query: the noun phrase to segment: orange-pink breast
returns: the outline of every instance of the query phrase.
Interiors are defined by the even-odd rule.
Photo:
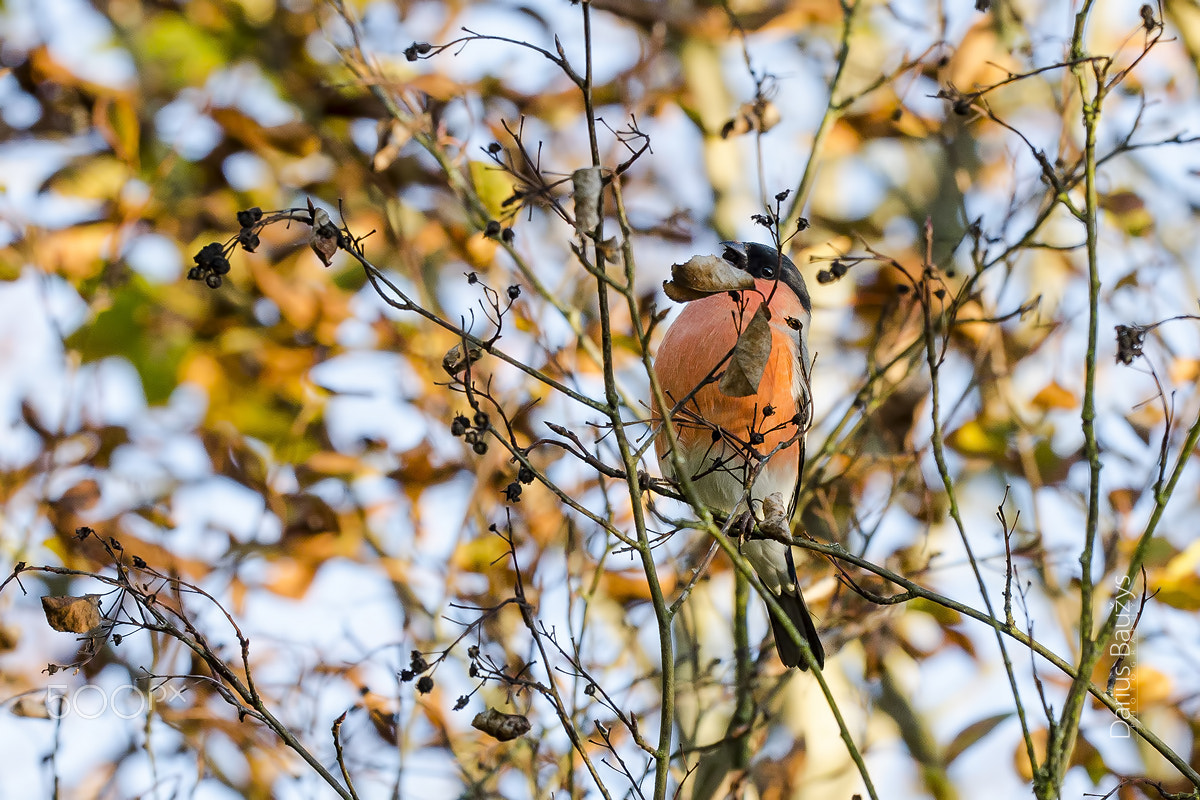
[[[696,422],[694,415],[746,442],[754,431],[762,432],[765,438],[755,449],[764,455],[795,436],[796,426],[787,422],[801,410],[797,395],[801,366],[797,339],[787,324],[788,316],[807,322],[807,315],[791,291],[783,284],[758,279],[759,292],[745,292],[746,309],[739,315],[737,304],[727,292],[688,303],[665,335],[655,361],[657,375],[670,402],[677,403],[690,394],[728,355],[737,341],[739,316],[744,327],[765,297],[770,297],[772,348],[756,395],[733,398],[722,393],[715,381],[701,387],[673,418],[682,448],[692,454],[709,452],[713,447],[713,428]],[[793,487],[800,456],[799,440],[773,456],[766,472],[780,473],[785,485],[789,476]],[[667,448],[666,437],[660,435],[655,446],[661,461]],[[769,405],[775,412],[764,420],[763,409]]]

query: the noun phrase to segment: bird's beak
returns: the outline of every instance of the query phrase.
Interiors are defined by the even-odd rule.
[[[722,249],[722,258],[732,265],[743,271],[747,268],[749,258],[744,243],[736,241],[726,241],[721,243]]]

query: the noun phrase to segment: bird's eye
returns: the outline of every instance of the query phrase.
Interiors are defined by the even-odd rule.
[[[761,270],[763,277],[768,278],[772,278],[775,273],[774,267],[768,266],[764,266]]]

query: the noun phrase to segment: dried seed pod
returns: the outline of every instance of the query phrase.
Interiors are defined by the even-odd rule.
[[[507,742],[524,735],[532,728],[526,716],[515,714],[506,714],[489,707],[485,712],[478,713],[472,721],[473,727],[502,742]]]

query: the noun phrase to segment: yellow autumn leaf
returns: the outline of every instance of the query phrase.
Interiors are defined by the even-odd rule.
[[[469,165],[470,176],[479,198],[493,218],[500,218],[505,210],[503,204],[513,195],[514,184],[510,176],[493,164],[479,161],[471,161]]]
[[[313,581],[320,566],[320,563],[280,560],[271,564],[265,586],[270,592],[282,598],[293,599],[300,599],[306,594]]]
[[[482,270],[491,266],[499,246],[495,239],[487,237],[482,231],[467,238],[464,247],[464,252],[471,267]]]
[[[1158,591],[1157,600],[1172,607],[1190,611],[1200,610],[1200,539],[1193,542],[1181,552],[1171,558],[1150,585]]]
[[[1123,705],[1132,709],[1148,707],[1168,700],[1173,692],[1173,682],[1169,676],[1145,664],[1137,663],[1137,644],[1136,638],[1128,643],[1117,641],[1110,644],[1110,651],[1115,652],[1119,650],[1126,654],[1122,660],[1110,655],[1096,665],[1092,678],[1097,685],[1107,687],[1111,696]],[[1093,700],[1093,706],[1099,708],[1102,704]]]
[[[456,549],[452,557],[452,565],[459,570],[470,572],[486,572],[491,569],[497,560],[504,558],[510,547],[499,536],[483,536],[460,544]]]
[[[302,465],[315,474],[329,476],[355,476],[363,467],[362,461],[355,456],[327,450],[315,453]]]
[[[317,291],[307,284],[282,275],[274,265],[256,260],[249,260],[249,266],[259,290],[276,304],[282,316],[297,329],[304,330],[310,329],[318,317],[319,307]]]
[[[1132,191],[1122,190],[1100,196],[1100,206],[1108,213],[1110,222],[1131,237],[1141,237],[1153,229],[1154,219],[1141,197]]]
[[[1159,704],[1169,699],[1173,691],[1173,681],[1168,675],[1145,664],[1139,664],[1134,671],[1134,688],[1138,704],[1144,707]]]
[[[116,94],[99,97],[93,110],[93,122],[108,144],[121,160],[127,164],[136,165],[140,146],[140,127],[137,108],[136,98],[126,94]]]
[[[76,159],[54,174],[44,185],[46,189],[66,196],[88,200],[111,200],[117,197],[131,176],[130,168],[119,159],[106,155],[95,155],[89,157]]]
[[[1173,383],[1182,384],[1193,383],[1200,379],[1200,360],[1191,358],[1177,358],[1171,361],[1169,368],[1169,377]]]
[[[72,281],[84,281],[97,275],[108,260],[115,255],[113,251],[116,229],[110,222],[101,222],[74,226],[53,232],[43,233],[32,239],[34,246],[34,262],[47,272],[57,273]]]
[[[1074,409],[1078,405],[1078,400],[1075,394],[1061,385],[1056,381],[1052,381],[1038,392],[1031,401],[1034,406],[1044,411],[1059,409],[1064,410]]]
[[[1030,761],[1027,747],[1023,740],[1014,749],[1013,765],[1017,774],[1024,780],[1028,781],[1033,779],[1033,771]],[[1044,728],[1038,728],[1031,731],[1029,737],[1034,747],[1034,755],[1038,761],[1042,761],[1049,738],[1048,731]]]
[[[651,600],[649,585],[644,572],[637,570],[606,570],[601,575],[599,581],[600,593],[618,603],[624,604]],[[677,575],[672,572],[664,572],[659,575],[663,591],[669,593],[673,591],[677,582]]]
[[[947,438],[947,444],[958,453],[967,456],[987,458],[998,458],[1004,456],[1008,449],[1008,426],[974,419],[968,422],[951,433]]]

